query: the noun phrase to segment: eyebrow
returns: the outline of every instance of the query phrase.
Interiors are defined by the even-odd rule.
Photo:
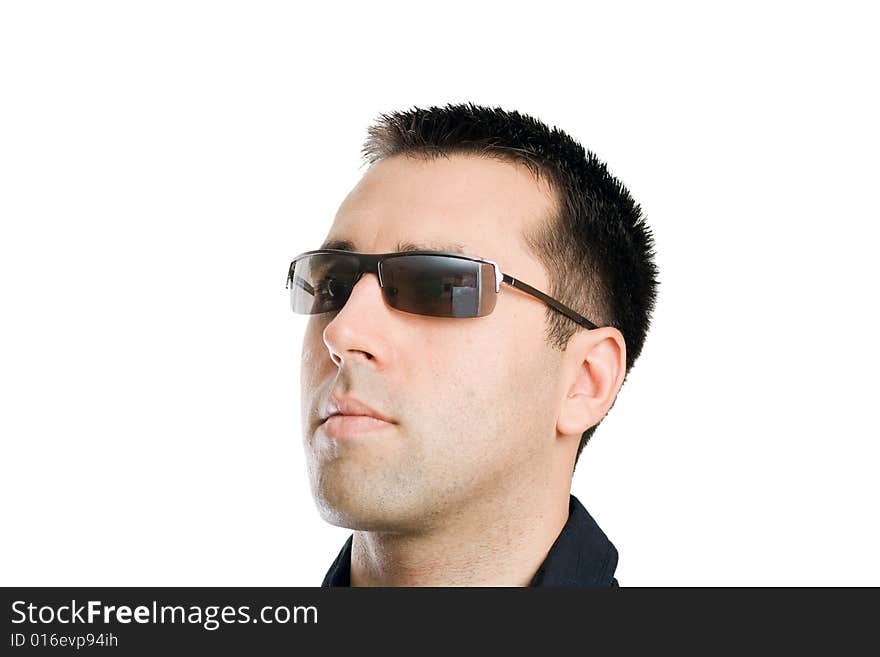
[[[434,251],[444,251],[465,254],[465,248],[463,245],[456,243],[448,243],[428,242],[418,243],[410,241],[400,241],[396,247],[395,252],[403,252],[423,250]],[[348,240],[328,240],[319,248],[324,249],[331,249],[356,252],[359,252],[354,243]]]

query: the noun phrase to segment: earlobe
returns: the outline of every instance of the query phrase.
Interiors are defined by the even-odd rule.
[[[564,387],[566,396],[563,400],[557,424],[557,431],[562,435],[580,434],[601,421],[613,403],[621,385],[625,371],[626,355],[625,344],[622,334],[614,327],[603,327],[592,331],[578,334],[572,338],[568,351],[572,358],[571,368],[563,368],[570,373]]]

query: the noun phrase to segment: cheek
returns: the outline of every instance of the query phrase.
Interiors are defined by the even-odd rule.
[[[433,390],[448,401],[462,406],[462,411],[471,406],[470,402],[481,402],[500,395],[497,384],[506,377],[510,362],[507,354],[509,347],[503,340],[496,339],[495,334],[486,331],[468,330],[466,326],[462,330],[441,334],[433,338],[427,337],[423,343],[422,361],[426,364],[423,382],[428,398]]]
[[[307,422],[308,414],[312,411],[318,397],[327,392],[326,387],[332,380],[333,376],[337,369],[331,358],[328,350],[323,341],[323,330],[326,323],[317,321],[312,317],[303,336],[300,360],[300,396],[301,410],[303,422]]]
[[[301,363],[302,376],[316,377],[328,371],[335,370],[336,366],[331,357],[330,352],[323,338],[324,331],[331,318],[329,314],[310,316],[302,341]]]
[[[488,462],[505,461],[504,452],[513,458],[535,444],[534,435],[540,428],[544,414],[536,415],[536,406],[541,405],[540,395],[548,394],[545,382],[534,380],[536,369],[535,356],[511,335],[496,331],[486,334],[474,331],[462,331],[455,340],[441,345],[438,340],[426,340],[423,360],[425,367],[419,384],[410,390],[413,402],[419,409],[415,421],[424,420],[424,426],[413,428],[429,441],[437,441],[433,448],[443,453],[436,460],[454,463],[471,463],[481,469]]]

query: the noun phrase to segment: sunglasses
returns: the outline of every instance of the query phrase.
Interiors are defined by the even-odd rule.
[[[385,303],[393,309],[413,314],[444,318],[473,318],[487,316],[494,310],[503,283],[527,293],[586,328],[595,329],[596,325],[563,304],[521,281],[502,272],[496,262],[487,259],[442,251],[413,251],[376,254],[369,254],[332,249],[304,252],[295,258],[289,266],[286,288],[291,290],[291,306],[294,313],[310,315],[342,310],[360,277],[367,273],[377,274]]]

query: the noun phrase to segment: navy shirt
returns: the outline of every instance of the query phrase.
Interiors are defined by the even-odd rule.
[[[543,562],[531,581],[529,586],[558,587],[615,587],[619,586],[614,574],[618,560],[617,550],[584,507],[574,495],[570,495],[569,514],[567,521]],[[323,580],[322,587],[350,587],[350,568],[353,534],[348,539]]]

